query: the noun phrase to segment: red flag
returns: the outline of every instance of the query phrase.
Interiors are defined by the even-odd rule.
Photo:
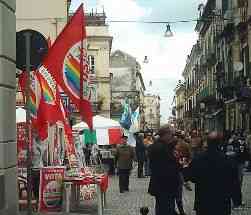
[[[30,97],[28,103],[29,108],[31,117],[32,127],[35,128],[37,127],[37,113],[40,99],[40,95],[41,91],[37,78],[33,71],[30,74],[30,86],[29,90]],[[27,74],[26,72],[22,72],[19,77],[19,78],[18,82],[21,89],[24,101],[25,104],[25,91],[27,79]]]
[[[58,121],[62,120],[62,118],[60,110],[59,105],[56,100],[57,96],[57,92],[58,90],[56,84],[56,83],[51,76],[46,70],[41,69],[42,67],[36,72],[37,79],[38,78],[41,90],[41,96],[39,109],[43,109],[41,110],[43,111],[38,114],[38,119],[41,115],[48,123],[54,124]]]
[[[91,129],[92,127],[92,110],[90,102],[88,101],[87,92],[82,89],[87,87],[87,80],[83,77],[88,75],[88,69],[86,53],[86,48],[82,49],[81,50],[83,39],[86,43],[86,35],[84,19],[83,4],[78,9],[74,15],[53,44],[51,48],[43,62],[43,69],[48,71],[53,77],[62,89],[69,97],[79,110],[84,120]]]

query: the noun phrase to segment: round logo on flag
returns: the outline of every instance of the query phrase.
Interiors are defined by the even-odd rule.
[[[63,70],[63,74],[64,82],[67,87],[74,96],[79,99],[80,97],[80,67],[81,47],[81,42],[78,42],[68,51],[64,60]],[[83,49],[83,81],[87,81],[88,68],[87,59],[87,52],[85,46]],[[83,43],[85,44],[85,40]]]

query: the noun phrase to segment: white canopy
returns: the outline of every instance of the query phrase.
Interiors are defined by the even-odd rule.
[[[16,111],[16,123],[26,122],[26,110],[22,108],[17,108]]]
[[[98,129],[115,128],[121,128],[120,123],[116,121],[99,115],[97,115],[93,117],[93,127],[94,129]],[[81,122],[73,126],[73,130],[81,130],[89,128],[85,122]]]

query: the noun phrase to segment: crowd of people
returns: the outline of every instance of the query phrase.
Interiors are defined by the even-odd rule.
[[[197,215],[230,215],[232,208],[243,207],[241,187],[242,188],[244,165],[249,162],[245,171],[251,171],[250,157],[251,135],[245,135],[240,132],[232,132],[230,136],[225,136],[218,132],[214,131],[201,135],[196,131],[192,131],[188,134],[174,129],[164,125],[156,134],[139,132],[135,134],[136,141],[136,145],[135,149],[127,143],[127,137],[123,135],[123,144],[116,149],[115,156],[115,161],[117,164],[119,179],[119,187],[121,193],[129,191],[129,177],[134,159],[138,164],[138,178],[150,177],[148,192],[155,197],[156,203],[155,210],[157,215],[186,215],[183,205],[183,187],[190,191],[194,190],[195,194],[194,209]],[[192,189],[191,183],[194,183],[194,188]],[[175,203],[177,206],[178,211],[176,211]]]
[[[245,134],[239,131],[223,135],[222,133],[213,131],[201,135],[199,131],[193,130],[188,133],[167,126],[163,126],[159,131],[153,134],[152,132],[139,132],[135,133],[136,147],[133,147],[128,144],[128,136],[122,135],[122,144],[111,147],[109,157],[101,156],[102,163],[109,164],[108,173],[112,175],[117,174],[119,177],[119,189],[120,193],[129,192],[129,181],[130,173],[133,168],[133,163],[137,161],[137,177],[140,178],[150,177],[148,191],[149,194],[155,197],[156,202],[155,207],[156,215],[186,215],[183,205],[183,187],[189,191],[195,191],[194,209],[197,215],[230,215],[232,208],[243,207],[241,187],[242,188],[244,170],[251,171],[251,134]],[[176,204],[178,211],[176,211],[175,206]]]

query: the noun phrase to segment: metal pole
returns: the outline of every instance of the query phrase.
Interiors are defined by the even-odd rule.
[[[31,215],[32,213],[32,174],[31,169],[32,165],[31,152],[32,141],[31,134],[30,112],[29,108],[30,90],[30,71],[31,67],[30,60],[30,49],[31,37],[31,33],[27,31],[24,35],[25,37],[26,57],[26,72],[27,76],[25,92],[26,98],[26,133],[27,153],[27,202],[28,206],[27,215]]]

